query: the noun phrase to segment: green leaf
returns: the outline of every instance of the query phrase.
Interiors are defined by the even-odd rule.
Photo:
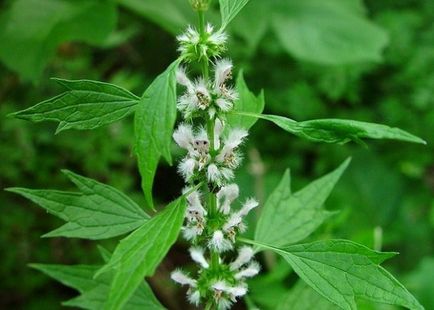
[[[313,182],[301,190],[293,194],[291,193],[290,184],[290,177],[289,170],[286,171],[280,183],[270,196],[266,202],[260,216],[255,233],[255,240],[259,242],[270,244],[274,246],[279,247],[298,242],[309,236],[313,232],[333,213],[325,210],[322,206],[351,160],[347,159],[342,165],[332,172]]]
[[[222,21],[221,29],[225,29],[229,24],[243,8],[249,1],[250,0],[219,0],[220,5],[220,9]]]
[[[237,78],[236,84],[236,88],[239,95],[239,99],[235,102],[233,112],[243,112],[260,114],[263,110],[265,105],[264,92],[262,91],[259,96],[255,96],[248,88],[246,84],[244,78],[243,73],[244,72],[240,71]],[[248,130],[256,123],[257,119],[237,114],[229,114],[227,117],[227,124],[233,128],[244,128]]]
[[[129,299],[145,276],[151,276],[172,245],[176,240],[182,225],[185,213],[186,205],[185,198],[181,197],[170,204],[159,214],[155,216],[127,237],[120,242],[109,262],[98,271],[96,275],[97,277],[108,271],[115,270],[115,276],[111,286],[109,297],[104,309],[120,309]]]
[[[360,143],[362,139],[388,139],[423,144],[427,143],[420,138],[398,128],[395,128],[380,124],[357,121],[353,120],[337,119],[322,119],[299,122],[285,117],[273,115],[245,113],[237,113],[239,114],[264,119],[272,122],[281,128],[295,135],[311,141],[319,142],[345,144],[350,141]]]
[[[142,177],[141,185],[149,208],[153,209],[152,188],[154,178],[160,157],[162,154],[170,164],[171,162],[171,156],[170,149],[173,129],[176,119],[176,80],[175,76],[176,70],[179,64],[179,59],[170,65],[165,71],[157,77],[144,93],[135,113],[135,149],[138,159],[139,170]]]
[[[46,237],[60,237],[83,238],[95,240],[109,238],[124,234],[142,225],[149,217],[139,206],[125,195],[114,188],[91,179],[86,178],[65,170],[64,172],[71,181],[75,183],[81,192],[65,192],[53,190],[39,190],[20,188],[9,188],[7,190],[21,195],[39,205],[54,215],[68,222],[59,228],[43,236]]]
[[[185,0],[164,0],[154,1],[132,0],[118,0],[119,4],[152,21],[171,33],[177,35],[182,31],[184,31],[186,26],[193,23],[196,19],[195,13],[191,8],[190,4]]]
[[[57,265],[31,264],[30,266],[40,271],[67,286],[79,291],[81,295],[63,303],[62,305],[97,310],[102,309],[109,293],[110,285],[113,273],[97,279],[93,279],[93,275],[101,266],[83,265]],[[164,308],[155,297],[152,290],[146,282],[143,282],[125,306],[128,309],[145,309],[160,310]]]
[[[272,26],[283,47],[290,53],[300,59],[323,64],[334,65],[366,61],[380,61],[382,57],[382,52],[389,40],[385,31],[361,16],[361,4],[352,2],[345,4],[339,0],[324,1],[320,0],[306,0],[302,1],[280,1],[275,5]]]
[[[278,310],[285,310],[289,309],[306,310],[316,309],[325,310],[333,310],[340,309],[335,304],[331,303],[302,281],[298,281],[296,285],[288,292],[275,309]]]
[[[52,58],[59,44],[69,41],[81,41],[95,45],[103,45],[106,39],[116,26],[117,14],[115,1],[85,0],[18,0],[12,2],[11,6],[0,18],[0,59],[11,69],[17,72],[25,79],[36,80],[41,74],[48,61]]]
[[[298,275],[310,286],[329,301],[346,310],[357,310],[355,299],[358,298],[375,302],[402,306],[412,309],[424,309],[404,286],[389,273],[379,265],[387,259],[392,257],[397,253],[385,253],[374,251],[362,245],[346,240],[330,240],[290,246],[283,248],[278,248],[268,244],[244,240],[245,242],[254,244],[260,248],[272,250],[281,255],[291,266]]]
[[[136,96],[123,88],[110,84],[101,82],[85,80],[80,80],[72,81],[60,79],[54,79],[60,84],[67,88],[67,91],[53,98],[49,99],[27,109],[11,114],[11,116],[35,122],[46,121],[54,121],[59,122],[56,133],[69,129],[93,129],[114,122],[123,118],[133,112],[140,99]]]

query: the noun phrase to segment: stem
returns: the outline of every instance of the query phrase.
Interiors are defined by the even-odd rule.
[[[205,15],[203,11],[198,11],[198,18],[199,32],[201,40],[205,41],[206,40],[205,35],[206,35],[205,28]],[[205,80],[207,80],[209,76],[208,59],[205,57],[203,57],[201,61],[201,64],[202,74]]]

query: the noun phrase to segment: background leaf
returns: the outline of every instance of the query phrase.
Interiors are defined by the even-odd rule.
[[[237,15],[249,1],[250,0],[219,0],[222,20],[222,24],[221,29],[225,29],[228,25]]]
[[[46,121],[54,121],[59,122],[56,133],[69,129],[93,129],[114,122],[123,118],[133,112],[140,98],[120,87],[110,84],[96,81],[84,80],[78,80],[72,81],[60,79],[54,79],[69,90],[60,95],[42,102],[36,105],[21,111],[11,114],[11,116],[35,122]]]
[[[21,195],[39,205],[51,213],[68,222],[59,228],[43,236],[48,237],[58,237],[83,238],[95,240],[109,238],[124,234],[136,228],[145,222],[149,217],[139,206],[126,196],[114,188],[91,179],[80,176],[69,171],[63,171],[77,186],[81,191],[80,193],[72,192],[65,192],[53,190],[39,190],[20,188],[10,188],[7,190]]]
[[[159,160],[162,154],[170,164],[171,162],[170,146],[172,141],[172,133],[176,118],[176,86],[175,73],[179,63],[179,59],[170,65],[163,73],[159,75],[147,89],[143,95],[135,114],[135,149],[138,159],[139,170],[142,177],[142,187],[149,208],[153,209],[152,191],[153,179],[155,175]]]
[[[355,1],[343,1],[350,3],[346,5],[337,0],[324,1],[318,0],[307,0],[303,1],[281,1],[276,5],[272,22],[272,26],[283,47],[296,57],[303,60],[325,64],[333,65],[364,61],[378,61],[382,59],[381,54],[388,42],[388,37],[382,29],[360,16],[360,4]]]
[[[120,309],[129,299],[145,276],[149,276],[153,274],[156,268],[176,240],[182,225],[185,213],[186,205],[185,198],[181,197],[170,204],[160,213],[147,222],[119,243],[110,261],[98,271],[97,277],[108,271],[115,270],[115,276],[111,285],[110,294],[104,309]]]
[[[90,44],[99,45],[103,44],[108,36],[114,29],[117,19],[116,6],[114,1],[84,0],[18,0],[13,1],[9,9],[0,18],[0,58],[8,67],[17,72],[26,79],[34,80],[38,78],[42,72],[44,67],[55,52],[56,47],[62,42],[73,41],[82,41]]]
[[[322,207],[325,201],[330,194],[335,185],[349,164],[350,160],[348,158],[343,164],[334,171],[311,183],[301,190],[293,194],[291,194],[289,169],[286,171],[280,183],[267,200],[261,212],[255,233],[255,240],[259,242],[266,243],[278,247],[284,246],[302,240],[308,236],[320,226],[332,213],[325,210]]]

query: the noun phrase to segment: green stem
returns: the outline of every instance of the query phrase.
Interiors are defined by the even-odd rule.
[[[206,37],[205,26],[205,15],[203,11],[198,11],[198,18],[199,32],[201,40],[201,41],[205,41],[206,40],[205,35]],[[201,61],[201,64],[202,74],[205,80],[207,80],[209,76],[208,59],[205,57],[203,57]]]

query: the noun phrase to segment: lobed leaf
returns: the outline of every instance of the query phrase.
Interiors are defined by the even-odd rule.
[[[363,299],[375,302],[402,306],[411,309],[424,309],[406,288],[379,264],[397,253],[386,253],[374,251],[362,245],[346,240],[326,240],[280,248],[257,242],[250,242],[261,248],[273,250],[284,258],[301,278],[318,293],[342,309],[349,310],[357,309],[355,299]]]
[[[151,276],[172,245],[176,240],[182,225],[186,208],[185,198],[181,197],[171,203],[160,213],[147,222],[119,243],[109,262],[96,273],[97,278],[106,272],[114,270],[115,274],[111,287],[109,297],[105,305],[104,309],[119,309],[127,302],[134,292],[145,276]]]
[[[112,187],[88,178],[83,177],[66,170],[62,171],[72,180],[82,192],[67,192],[52,190],[38,190],[22,188],[9,188],[7,190],[21,195],[39,205],[51,213],[68,222],[55,230],[44,235],[44,237],[57,237],[84,238],[93,240],[110,238],[126,233],[135,229],[147,221],[149,217],[139,206],[124,194]]]
[[[78,307],[85,309],[97,310],[102,309],[109,293],[110,287],[110,283],[113,277],[113,273],[104,276],[94,280],[93,276],[100,266],[86,265],[57,265],[35,264],[30,264],[31,267],[40,271],[67,286],[79,291],[81,295],[63,303],[64,306]],[[156,298],[148,284],[144,281],[135,292],[129,301],[125,305],[126,309],[132,309],[137,310],[141,309],[160,310],[165,309]]]
[[[280,183],[267,200],[262,210],[255,232],[255,240],[259,242],[270,244],[277,247],[285,246],[289,244],[295,243],[307,237],[319,227],[332,213],[323,209],[322,206],[351,160],[347,159],[342,165],[332,172],[313,182],[301,190],[293,194],[291,193],[290,184],[290,177],[289,170],[286,171]]]
[[[45,66],[55,53],[56,49],[61,43],[71,41],[80,41],[94,45],[103,45],[110,34],[114,30],[117,20],[117,13],[115,1],[85,0],[18,0],[13,2],[0,18],[0,58],[6,66],[17,72],[25,79],[32,80],[39,78]]]
[[[219,0],[220,5],[220,9],[222,21],[221,29],[225,29],[229,24],[238,14],[249,1],[250,0]]]
[[[244,79],[243,71],[240,71],[237,78],[236,83],[236,88],[239,95],[239,99],[235,101],[233,111],[238,112],[243,112],[260,114],[263,110],[265,105],[264,93],[263,91],[256,97],[248,88]],[[256,123],[257,119],[237,114],[229,114],[227,117],[227,124],[233,128],[244,128],[248,130]]]
[[[135,113],[135,149],[138,159],[139,170],[142,177],[141,185],[149,208],[154,209],[153,205],[152,192],[153,181],[160,158],[162,154],[170,164],[171,158],[170,147],[172,139],[172,134],[176,119],[176,80],[175,76],[176,70],[179,64],[179,59],[170,65],[164,72],[157,77],[144,93]]]
[[[322,119],[299,122],[285,117],[273,115],[246,113],[237,113],[239,114],[264,119],[272,122],[281,128],[295,135],[311,141],[319,142],[345,144],[350,141],[361,143],[361,139],[388,139],[423,144],[427,144],[424,140],[403,130],[380,124],[357,121],[353,120],[337,119]]]
[[[60,95],[37,104],[27,109],[13,113],[11,116],[35,122],[46,121],[52,121],[59,122],[56,133],[69,129],[92,129],[118,121],[133,112],[139,100],[137,96],[122,88],[111,84],[101,82],[86,80],[78,80],[72,81],[60,79],[54,79],[60,84],[64,86],[68,90]]]

